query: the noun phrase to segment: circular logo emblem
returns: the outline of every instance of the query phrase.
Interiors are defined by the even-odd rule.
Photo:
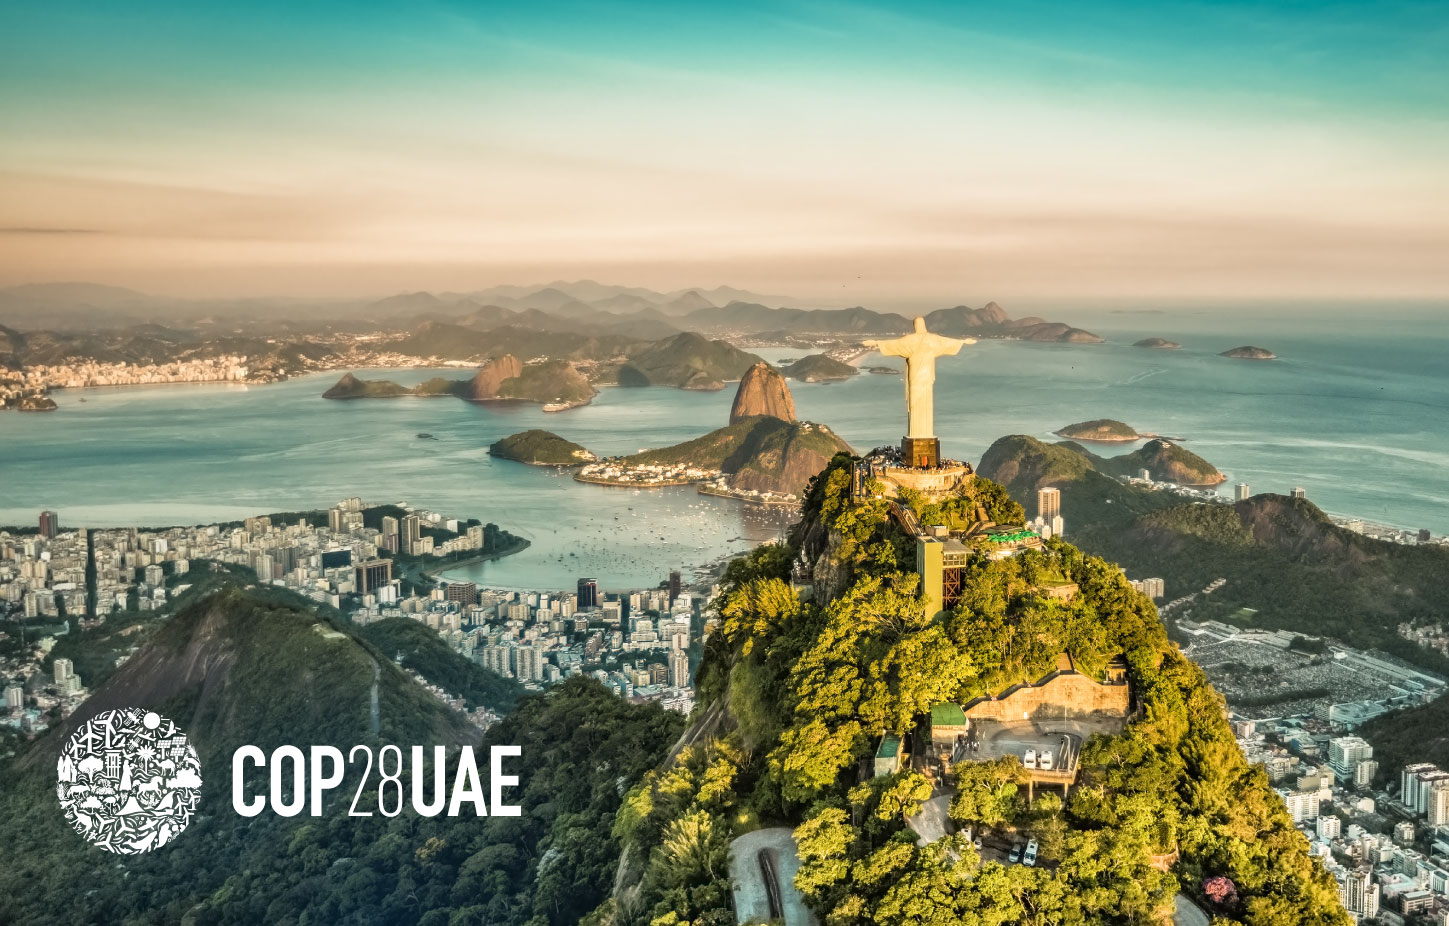
[[[58,763],[58,797],[66,818],[79,834],[96,846],[118,854],[137,854],[155,849],[170,841],[187,826],[201,791],[198,756],[184,734],[167,718],[135,707],[102,712],[78,729],[62,750]]]

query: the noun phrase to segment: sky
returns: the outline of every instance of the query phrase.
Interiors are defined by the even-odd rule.
[[[579,278],[665,289],[725,283],[830,304],[904,305],[1071,300],[1449,299],[1449,3],[1417,3],[673,3],[145,3],[39,4],[0,0],[0,285],[84,280],[179,296],[356,296]]]

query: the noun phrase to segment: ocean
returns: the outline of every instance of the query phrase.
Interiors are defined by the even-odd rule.
[[[679,442],[726,423],[734,389],[716,393],[608,388],[589,406],[551,415],[531,406],[476,406],[451,398],[327,401],[319,396],[341,374],[330,372],[266,386],[178,385],[58,391],[55,414],[0,413],[0,524],[33,524],[40,509],[56,509],[64,525],[93,527],[208,523],[262,513],[325,507],[345,496],[422,505],[454,516],[492,521],[533,541],[525,552],[452,573],[492,586],[561,589],[592,575],[608,590],[645,587],[781,534],[787,516],[678,488],[648,491],[579,484],[561,472],[489,458],[487,444],[516,431],[544,427],[606,456]],[[1449,531],[1449,335],[1438,312],[1322,316],[1240,313],[1236,317],[1205,311],[1162,315],[1104,311],[1063,315],[1109,339],[1098,346],[982,341],[938,362],[935,418],[946,455],[975,462],[996,437],[1019,432],[1048,440],[1065,424],[1104,416],[1178,439],[1226,473],[1225,493],[1241,480],[1260,493],[1302,488],[1327,511],[1394,526]],[[838,384],[791,384],[800,416],[829,425],[858,450],[898,442],[905,421],[902,377],[866,373]],[[434,375],[467,376],[456,369],[358,371],[361,376],[415,383]],[[1259,363],[1220,357],[1218,352],[1244,343],[1268,347],[1281,359]],[[1180,352],[1133,348],[1130,343],[1148,335],[1181,341]],[[803,355],[800,350],[756,350],[771,362]],[[1128,453],[1130,445],[1096,445],[1102,454]],[[1062,498],[1070,538],[1070,497]],[[899,365],[873,356],[867,365]]]

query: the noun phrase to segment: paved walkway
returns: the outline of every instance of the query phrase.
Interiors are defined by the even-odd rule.
[[[816,922],[793,882],[800,865],[792,831],[789,827],[776,827],[754,831],[736,839],[730,846],[730,870],[737,924],[766,923],[772,921],[771,900],[773,895],[782,908],[784,926],[813,926]],[[775,884],[766,884],[766,871],[773,872]]]
[[[1175,898],[1176,907],[1173,919],[1174,926],[1209,926],[1210,920],[1206,913],[1194,904],[1186,895],[1178,894]]]

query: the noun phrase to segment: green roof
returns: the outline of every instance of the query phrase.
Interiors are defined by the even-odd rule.
[[[998,529],[988,529],[987,536],[991,541],[1000,543],[1019,542],[1035,538],[1039,536],[1036,532],[1025,528],[1014,528]]]
[[[931,707],[931,721],[933,726],[964,726],[966,722],[965,714],[959,705],[951,702],[943,702]]]
[[[893,758],[898,755],[900,746],[900,740],[899,736],[887,734],[883,737],[880,746],[876,755],[877,758]]]

